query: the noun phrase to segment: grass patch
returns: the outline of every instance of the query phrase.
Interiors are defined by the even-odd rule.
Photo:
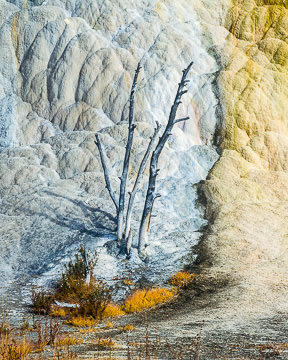
[[[120,329],[126,332],[130,332],[135,331],[135,327],[131,324],[128,324],[126,325],[122,328]]]
[[[122,316],[126,314],[125,313],[121,308],[121,306],[113,304],[108,304],[104,310],[103,313],[103,318],[114,317]]]
[[[53,294],[49,294],[42,290],[38,292],[33,291],[31,299],[34,312],[40,314],[50,314],[56,317],[85,317],[100,320],[104,317],[104,312],[109,303],[111,303],[111,291],[106,283],[94,278],[92,273],[97,261],[97,253],[92,256],[81,247],[75,255],[73,259],[67,264],[60,280],[56,285]],[[78,305],[74,307],[68,307],[64,309],[60,307],[53,307],[54,300]],[[87,282],[87,267],[85,267],[85,262],[88,264],[90,278]],[[110,308],[106,311],[115,313],[117,309]],[[105,317],[110,316],[105,314]]]
[[[196,275],[197,274],[185,272],[184,271],[180,271],[174,275],[169,279],[169,283],[174,286],[178,288],[182,288],[186,286],[192,282],[195,279]]]
[[[114,323],[112,322],[108,322],[110,321],[106,322],[105,327],[105,329],[113,329],[114,327]]]
[[[46,292],[42,289],[38,291],[37,292],[34,288],[32,291],[31,299],[32,303],[32,306],[34,313],[46,315],[50,313],[54,299],[55,299],[53,295]]]
[[[87,317],[75,316],[66,321],[65,324],[72,326],[83,328],[86,327],[91,327],[96,325],[97,324],[97,320],[92,317]]]
[[[99,350],[101,350],[110,349],[115,347],[115,342],[110,338],[99,338],[96,340],[96,344]]]
[[[140,311],[151,308],[158,304],[163,303],[167,301],[175,295],[174,291],[163,288],[152,288],[154,289],[142,290],[136,290],[131,296],[127,298],[124,304],[123,309],[126,313],[140,312]]]
[[[21,340],[17,340],[13,338],[9,335],[4,335],[6,336],[1,336],[0,341],[0,356],[1,360],[22,360],[26,359],[27,355],[29,354],[33,351],[33,347],[31,343],[26,341],[25,337]]]
[[[79,337],[73,337],[69,335],[61,335],[55,342],[55,346],[69,346],[78,345],[83,343],[83,339]]]
[[[67,313],[65,309],[60,307],[56,307],[51,310],[51,315],[54,317],[66,317],[67,315]]]

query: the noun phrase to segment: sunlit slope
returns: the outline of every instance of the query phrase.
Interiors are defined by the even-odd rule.
[[[203,271],[208,269],[209,276],[228,278],[241,284],[245,290],[241,295],[251,304],[263,301],[277,307],[285,298],[287,290],[288,251],[288,178],[287,174],[288,164],[288,131],[288,1],[242,1],[233,1],[225,19],[225,26],[229,32],[224,50],[219,54],[223,68],[218,83],[223,115],[221,138],[222,156],[210,174],[209,179],[203,186],[208,204],[207,215],[212,223],[202,249]]]

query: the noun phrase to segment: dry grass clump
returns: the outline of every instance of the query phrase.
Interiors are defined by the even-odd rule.
[[[86,271],[84,261],[84,256],[86,257],[89,268],[92,273],[98,259],[97,251],[92,255],[88,252],[81,246],[78,251],[74,256],[74,261],[70,259],[69,264],[65,265],[65,270],[62,274],[62,279],[58,282],[55,295],[58,300],[70,301],[71,302],[78,301],[78,295],[87,290],[84,285],[85,285]]]
[[[7,320],[2,320],[2,321],[0,325],[0,334],[1,338],[2,336],[10,334],[11,330],[10,325],[5,321]]]
[[[54,317],[63,317],[67,316],[67,313],[65,309],[58,306],[59,307],[54,307],[51,311],[51,315]]]
[[[61,335],[55,342],[55,346],[63,346],[78,345],[83,343],[83,339],[79,337],[73,337],[69,335]]]
[[[46,293],[42,288],[40,291],[36,291],[33,289],[31,297],[33,310],[35,313],[40,314],[46,315],[50,313],[52,305],[54,301],[54,297],[52,294]]]
[[[63,323],[61,322],[57,319],[50,317],[46,317],[44,323],[41,319],[39,314],[38,319],[34,325],[35,331],[37,334],[37,347],[38,349],[42,349],[47,345],[53,345],[60,334],[63,326]]]
[[[192,282],[196,276],[197,275],[193,273],[183,272],[185,271],[181,271],[173,275],[169,280],[170,284],[176,287],[181,288],[186,286]]]
[[[115,343],[111,338],[98,338],[96,342],[98,349],[101,350],[114,348],[116,344]]]
[[[111,300],[111,292],[107,285],[100,280],[95,279],[92,274],[89,284],[86,283],[86,273],[83,254],[87,257],[87,260],[91,273],[97,262],[97,254],[95,253],[92,258],[81,246],[73,261],[71,260],[66,267],[61,279],[57,285],[54,297],[58,300],[79,305],[71,311],[74,315],[83,316],[81,317],[91,316],[96,319],[102,319],[104,310]]]
[[[92,317],[87,317],[75,316],[65,322],[67,324],[73,326],[82,328],[85,327],[89,327],[94,326],[97,324],[97,320],[96,320]]]
[[[0,341],[0,359],[3,360],[24,360],[26,359],[28,354],[29,354],[33,351],[33,347],[30,343],[26,341],[25,337],[20,341],[21,340],[16,340],[10,336],[8,335],[4,335],[6,336],[1,336]]]
[[[103,319],[105,309],[111,300],[111,292],[107,285],[103,282],[99,280],[92,279],[89,285],[84,283],[82,289],[78,294],[74,294],[75,297],[79,306],[72,311],[82,316],[91,316],[96,319]]]
[[[134,286],[135,284],[133,280],[129,279],[124,279],[123,282],[124,285],[130,286]]]
[[[102,316],[103,314],[103,318],[114,317],[122,316],[126,314],[125,313],[121,308],[119,305],[112,304],[108,304],[104,310]]]
[[[137,290],[129,297],[128,297],[123,306],[123,310],[127,313],[139,312],[145,309],[151,308],[160,303],[164,303],[175,295],[175,292],[164,288],[152,288],[154,289],[142,290]]]
[[[106,321],[105,328],[106,329],[110,329],[114,328],[114,323],[109,321],[107,323]]]
[[[122,329],[123,331],[128,332],[135,331],[135,327],[131,324],[129,324],[125,325]]]

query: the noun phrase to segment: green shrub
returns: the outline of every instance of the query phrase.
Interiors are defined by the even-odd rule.
[[[83,254],[86,254],[87,262],[91,272],[93,271],[98,260],[98,256],[96,250],[92,257],[89,253],[85,253],[85,249],[81,246],[78,251],[74,257],[74,261],[70,260],[68,264],[65,266],[65,270],[63,274],[62,272],[62,277],[56,287],[55,295],[58,300],[68,301],[73,302],[78,302],[79,298],[83,292],[86,293],[85,280],[85,267],[84,263]],[[91,276],[91,283],[95,279]]]
[[[65,313],[69,313],[74,316],[91,317],[95,319],[103,319],[103,314],[108,304],[111,303],[111,291],[105,282],[95,279],[91,274],[90,283],[86,284],[85,279],[86,277],[84,259],[84,254],[86,257],[88,265],[91,273],[97,262],[97,253],[95,252],[93,256],[86,254],[84,248],[80,247],[79,251],[75,254],[74,261],[72,260],[67,264],[60,280],[56,286],[53,295],[45,293],[43,290],[39,292],[33,291],[32,296],[33,310],[38,313],[42,313],[47,314],[51,312],[52,305],[54,300],[77,304],[78,307],[66,309]]]
[[[112,298],[111,291],[105,283],[99,280],[93,279],[88,286],[84,284],[83,292],[80,294],[78,300],[79,308],[77,308],[77,314],[83,316],[91,316],[96,319],[103,319],[103,314],[108,304],[111,302]]]

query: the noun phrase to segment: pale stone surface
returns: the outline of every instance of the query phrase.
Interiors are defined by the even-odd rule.
[[[77,249],[80,233],[84,233],[87,246],[97,245],[101,253],[98,272],[105,277],[113,277],[118,265],[111,272],[103,270],[116,260],[103,248],[103,244],[112,237],[115,226],[113,206],[105,186],[97,148],[94,142],[95,132],[99,131],[109,159],[113,187],[117,189],[124,155],[129,93],[137,62],[141,59],[142,67],[135,102],[135,119],[137,123],[131,168],[131,184],[156,122],[166,123],[182,70],[191,60],[195,61],[190,76],[189,91],[179,109],[179,117],[190,115],[191,121],[176,126],[160,161],[159,190],[163,197],[156,204],[151,226],[151,245],[147,250],[151,259],[150,277],[159,266],[159,258],[166,269],[165,277],[188,261],[185,257],[199,237],[198,232],[205,223],[202,210],[196,207],[196,189],[193,185],[206,177],[218,156],[212,144],[217,120],[215,112],[218,102],[214,92],[215,73],[219,68],[213,56],[208,53],[206,47],[212,37],[222,47],[227,31],[217,25],[216,15],[210,16],[204,6],[196,8],[190,1],[105,1],[100,3],[93,0],[58,1],[0,1],[1,44],[0,61],[0,147],[1,234],[0,249],[3,255],[1,261],[1,275],[7,280],[27,274],[37,274],[52,270],[62,260]],[[143,203],[144,187],[138,197],[133,225],[136,237]],[[202,10],[206,20],[198,16]]]
[[[209,175],[209,179],[203,186],[208,202],[207,214],[211,224],[202,248],[203,274],[213,279],[226,278],[239,285],[238,290],[230,291],[229,300],[225,307],[229,315],[235,307],[241,316],[247,313],[252,314],[287,310],[288,236],[287,220],[288,180],[287,168],[288,142],[287,122],[288,118],[288,70],[287,57],[288,13],[286,1],[249,1],[237,0],[228,12],[225,21],[225,26],[230,32],[223,51],[219,55],[224,68],[219,77],[219,85],[223,112],[222,147],[225,151]]]
[[[143,67],[136,99],[135,157],[130,170],[133,177],[156,120],[165,123],[181,72],[190,60],[195,60],[188,94],[178,116],[191,115],[190,122],[175,128],[172,138],[162,156],[159,189],[163,196],[156,206],[151,228],[152,246],[147,250],[151,257],[151,278],[160,262],[167,272],[172,271],[168,264],[179,261],[180,247],[188,248],[199,239],[195,234],[205,223],[195,205],[196,195],[194,184],[204,179],[218,157],[211,145],[213,136],[224,152],[201,187],[207,199],[206,215],[210,223],[206,239],[201,243],[199,260],[202,277],[217,284],[226,278],[235,286],[219,295],[223,301],[217,312],[229,317],[287,310],[287,251],[288,244],[287,169],[288,147],[287,121],[288,79],[287,4],[282,1],[185,1],[103,1],[100,6],[96,1],[58,0],[9,2],[0,0],[0,42],[4,51],[0,53],[0,140],[2,148],[0,155],[1,227],[2,274],[7,280],[27,272],[34,274],[45,271],[51,276],[56,275],[54,267],[77,248],[81,231],[85,233],[87,246],[97,245],[101,254],[98,275],[115,277],[121,268],[103,246],[115,229],[112,204],[106,191],[94,138],[95,130],[100,132],[110,162],[113,186],[117,189],[124,151],[129,90],[137,62],[142,59]],[[140,219],[142,190],[136,206],[134,229]]]

